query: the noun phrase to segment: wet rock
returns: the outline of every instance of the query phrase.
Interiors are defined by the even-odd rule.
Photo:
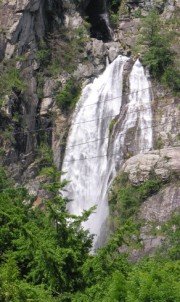
[[[30,47],[34,47],[36,41],[42,39],[46,33],[51,31],[56,25],[62,23],[62,1],[53,0],[55,1],[46,0],[48,1],[34,0],[28,1],[8,1],[6,8],[6,12],[10,18],[12,14],[12,18],[9,22],[5,20],[5,9],[2,9],[0,18],[2,14],[2,22],[5,28],[10,30],[6,31],[8,41],[12,44],[18,43],[18,50],[19,54],[23,53]]]
[[[84,13],[87,17],[87,21],[91,24],[90,33],[91,31],[91,37],[101,40],[105,42],[113,40],[112,39],[112,33],[111,29],[109,25],[109,18],[107,8],[107,1],[105,0],[91,0],[87,1],[84,1],[82,6],[83,6]]]
[[[109,42],[111,43],[106,43],[108,57],[110,62],[112,62],[120,53],[120,46],[118,42]]]
[[[91,78],[89,77],[93,76],[94,72],[94,68],[93,64],[92,64],[88,62],[86,63],[88,64],[81,64],[81,63],[79,64],[77,69],[74,73],[74,75],[78,80],[82,78]]]

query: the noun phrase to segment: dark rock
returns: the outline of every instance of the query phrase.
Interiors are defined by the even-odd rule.
[[[104,42],[111,41],[112,39],[112,35],[111,30],[109,24],[109,19],[107,9],[107,5],[106,0],[88,0],[90,1],[85,1],[83,2],[84,14],[89,17],[88,18],[88,22],[92,24],[91,31],[91,36],[100,40],[103,40]]]
[[[21,54],[27,51],[31,46],[31,48],[36,41],[40,41],[44,37],[47,32],[51,32],[57,24],[62,22],[63,15],[62,14],[62,1],[54,0],[31,0],[24,10],[14,33],[12,37],[10,43],[14,44],[18,43],[18,53]]]
[[[2,61],[4,57],[5,50],[6,46],[6,40],[4,36],[5,35],[0,33],[0,61]]]

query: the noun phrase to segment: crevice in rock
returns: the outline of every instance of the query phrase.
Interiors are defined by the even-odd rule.
[[[88,3],[87,1],[84,11],[85,16],[87,16],[87,21],[91,24],[91,28],[90,33],[91,31],[91,37],[95,38],[99,40],[103,40],[103,42],[107,42],[112,40],[112,36],[111,31],[109,24],[109,19],[108,15],[107,10],[106,0],[90,0]]]

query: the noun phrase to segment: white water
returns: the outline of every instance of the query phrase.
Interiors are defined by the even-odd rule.
[[[107,27],[109,31],[110,36],[112,37],[113,36],[113,32],[110,26],[109,17],[110,16],[106,13],[102,13],[104,14],[100,14],[99,16],[103,21],[104,19],[104,23],[105,22]]]
[[[152,94],[150,82],[148,80],[148,76],[145,72],[143,67],[139,60],[137,60],[134,65],[130,74],[129,79],[129,88],[130,92],[128,98],[128,102],[125,109],[126,113],[123,117],[123,121],[120,113],[118,122],[120,123],[119,131],[116,131],[113,140],[111,144],[111,153],[115,154],[114,156],[109,158],[108,177],[105,185],[108,186],[107,181],[110,185],[115,176],[117,171],[123,163],[128,152],[128,146],[129,144],[133,150],[133,154],[145,152],[151,149],[153,144],[152,139],[152,115],[151,106]],[[128,145],[125,145],[125,139],[127,134],[130,129],[135,133],[133,141],[128,141]]]
[[[96,234],[94,245],[101,245],[104,239],[103,235],[105,233],[105,223],[108,216],[107,191],[108,187],[116,173],[116,169],[123,160],[124,155],[121,149],[124,143],[125,135],[128,129],[136,125],[137,129],[137,138],[140,150],[152,148],[151,109],[140,112],[141,108],[150,107],[150,97],[149,84],[144,72],[143,68],[139,61],[136,62],[130,75],[130,94],[125,117],[122,123],[120,132],[116,134],[111,146],[111,152],[109,156],[104,156],[108,153],[109,131],[109,125],[112,119],[121,112],[122,94],[122,77],[123,67],[128,58],[120,56],[107,67],[104,73],[91,84],[87,85],[84,89],[75,111],[67,143],[67,146],[62,169],[67,174],[63,177],[71,181],[66,188],[67,189],[66,196],[72,200],[69,204],[69,211],[73,214],[80,215],[84,209],[88,209],[94,205],[97,206],[95,213],[91,215],[88,221],[83,224],[85,228],[90,230],[91,233]]]

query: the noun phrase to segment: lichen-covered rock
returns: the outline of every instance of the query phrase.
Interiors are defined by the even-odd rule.
[[[74,73],[74,75],[78,80],[84,78],[89,78],[93,76],[94,72],[94,68],[93,64],[92,64],[88,62],[86,64],[82,64],[80,63],[77,68],[77,69]]]
[[[43,90],[43,94],[44,96],[41,102],[40,111],[40,115],[44,115],[48,114],[50,109],[52,108],[54,100],[53,102],[53,88],[55,85],[55,80],[54,80],[50,78],[51,79],[47,79],[47,81],[45,83]]]
[[[169,148],[158,150],[154,150],[143,154],[139,154],[132,157],[125,162],[120,172],[124,172],[127,173],[128,179],[132,185],[136,186],[150,179],[159,179],[163,185],[163,186],[157,193],[152,195],[145,200],[140,207],[137,217],[142,223],[139,233],[138,240],[141,246],[140,248],[130,248],[126,245],[122,245],[119,249],[119,253],[129,252],[129,259],[133,261],[137,261],[145,255],[151,255],[155,253],[157,249],[163,246],[167,240],[164,234],[159,233],[155,234],[153,230],[160,231],[161,229],[161,225],[171,219],[172,215],[177,214],[180,208],[180,188],[179,184],[180,176],[180,147],[173,148]]]
[[[139,215],[139,219],[143,219],[147,222],[146,223],[155,221],[159,223],[161,223],[167,221],[171,216],[174,213],[180,208],[180,187],[172,184],[172,185],[168,186],[161,190],[156,194],[146,200],[141,207]]]
[[[103,42],[104,41],[93,39],[92,40],[92,45],[90,46],[90,50],[92,47],[92,52],[93,56],[97,58],[98,57],[100,57],[105,54],[105,46]]]
[[[178,97],[171,97],[161,86],[157,86],[155,84],[153,88],[154,98],[154,102],[152,106],[153,112],[153,129],[154,143],[154,147],[157,149],[163,148],[171,146],[179,146],[179,122],[180,118],[179,101],[180,101]]]
[[[180,147],[173,148],[149,151],[149,152],[143,154],[139,154],[132,157],[125,162],[122,168],[122,172],[128,173],[128,177],[132,184],[138,184],[148,179],[152,175],[164,181],[168,180],[174,173],[180,175]]]
[[[160,231],[162,224],[167,222],[173,215],[178,213],[180,208],[180,186],[171,184],[173,185],[168,186],[161,190],[156,194],[148,198],[142,205],[140,209],[138,218],[144,221],[144,225],[140,228],[140,234],[139,238],[143,247],[143,250],[136,250],[136,252],[133,256],[133,252],[130,257],[135,260],[145,255],[150,255],[154,254],[157,250],[159,248],[168,240],[163,234],[153,234],[152,230]]]

